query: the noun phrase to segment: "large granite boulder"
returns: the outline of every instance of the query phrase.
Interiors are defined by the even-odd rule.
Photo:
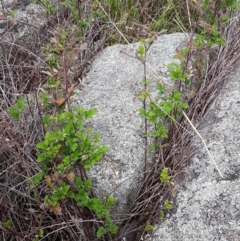
[[[84,81],[84,86],[74,98],[74,104],[80,107],[93,108],[97,109],[98,113],[90,123],[94,130],[100,134],[102,140],[102,144],[109,146],[110,150],[102,161],[101,161],[89,172],[89,176],[93,179],[95,194],[101,197],[111,194],[117,198],[119,204],[114,208],[119,211],[125,209],[129,195],[139,186],[138,181],[142,178],[144,167],[144,141],[141,135],[144,131],[143,126],[143,120],[139,114],[139,108],[143,107],[137,96],[138,91],[143,89],[142,79],[143,77],[143,64],[136,57],[139,42],[128,46],[124,45],[117,45],[107,48],[98,55]],[[162,81],[166,84],[173,85],[173,81],[169,79],[167,64],[171,63],[176,52],[176,48],[180,48],[185,44],[187,36],[179,33],[159,36],[154,42],[147,53],[147,76],[150,81],[150,88],[153,92],[156,83]]]
[[[240,117],[240,71],[239,68],[229,78],[226,85],[217,99],[197,128],[205,140],[210,151],[224,177],[222,179],[211,162],[201,142],[198,137],[194,138],[192,145],[201,150],[193,157],[191,165],[188,170],[190,174],[187,181],[179,190],[174,207],[173,214],[167,218],[160,226],[156,228],[156,232],[153,234],[152,241],[167,240],[171,241],[180,240],[206,240],[211,241],[240,240],[240,212],[239,208],[240,204],[240,133],[239,129]]]

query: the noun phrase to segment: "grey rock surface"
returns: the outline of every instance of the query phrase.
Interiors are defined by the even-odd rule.
[[[198,127],[200,133],[207,143],[207,145],[224,177],[223,180],[211,162],[200,140],[196,137],[193,141],[193,145],[202,151],[193,157],[190,169],[191,173],[188,179],[185,183],[179,190],[176,200],[175,207],[172,215],[164,220],[156,230],[152,237],[152,241],[167,240],[171,241],[188,240],[220,241],[240,240],[240,157],[240,133],[239,129],[240,117],[240,69],[237,69],[228,80],[226,85],[206,116],[203,119]]]
[[[8,55],[12,50],[13,46],[21,50],[28,50],[29,44],[34,45],[39,39],[44,43],[45,35],[47,34],[43,35],[41,30],[45,27],[47,21],[45,16],[46,16],[44,8],[39,5],[33,3],[29,0],[16,1],[12,0],[7,0],[0,4],[0,13],[1,17],[0,22],[0,36],[1,34],[0,59],[1,59],[3,55]]]
[[[73,99],[74,104],[80,107],[91,108],[96,108],[99,112],[90,123],[94,130],[100,134],[102,140],[102,144],[109,146],[110,150],[102,161],[99,162],[89,173],[95,185],[94,191],[99,197],[111,194],[115,196],[118,200],[117,211],[124,209],[129,195],[138,185],[138,180],[142,176],[144,168],[144,143],[141,135],[143,132],[143,120],[139,115],[139,109],[143,105],[137,98],[138,90],[142,90],[143,65],[139,60],[135,58],[139,43],[128,46],[124,45],[117,45],[106,48],[103,52],[98,55],[84,81],[84,87]],[[162,81],[169,85],[173,83],[167,76],[168,73],[167,64],[174,62],[172,58],[175,54],[176,48],[183,46],[187,36],[179,33],[174,34],[159,36],[149,49],[147,55],[148,68],[147,69],[147,75],[151,82],[150,88],[154,87],[158,81]]]

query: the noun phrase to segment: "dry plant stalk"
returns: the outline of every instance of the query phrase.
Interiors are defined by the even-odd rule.
[[[204,140],[200,134],[194,126],[193,124],[183,110],[183,114],[184,116],[187,120],[195,132],[199,137],[202,141],[207,152],[211,161],[212,161],[216,168],[222,178],[223,178],[223,176],[217,165],[212,156],[209,150],[208,149],[208,148]]]

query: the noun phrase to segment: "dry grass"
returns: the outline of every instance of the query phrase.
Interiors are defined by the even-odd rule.
[[[42,199],[45,195],[47,188],[43,184],[33,189],[29,188],[29,179],[41,170],[36,161],[36,150],[35,145],[44,135],[41,117],[42,109],[37,101],[31,100],[38,97],[40,89],[47,79],[46,75],[42,73],[46,64],[39,47],[44,45],[51,38],[56,23],[63,27],[70,27],[74,23],[69,17],[69,9],[61,7],[58,11],[58,18],[52,18],[40,36],[35,28],[31,28],[30,38],[21,43],[10,44],[0,38],[1,57],[0,88],[0,206],[0,222],[11,220],[11,225],[7,227],[0,226],[0,239],[4,241],[13,241],[32,240],[40,229],[44,229],[44,239],[39,238],[39,240],[95,240],[95,232],[97,224],[95,217],[90,211],[80,209],[71,201],[63,201],[62,206],[62,215],[58,216],[46,210],[42,204]],[[193,152],[189,146],[193,132],[186,121],[182,118],[174,128],[165,148],[156,154],[155,164],[131,200],[129,208],[124,215],[120,213],[115,219],[119,222],[120,230],[116,237],[106,237],[106,240],[121,240],[122,235],[128,235],[136,240],[140,240],[147,220],[154,225],[159,222],[159,212],[165,199],[174,200],[172,194],[173,186],[162,185],[159,181],[159,173],[163,167],[169,167],[175,180],[180,180],[184,179],[183,167],[187,165],[189,159]],[[117,6],[118,11],[114,10],[114,6],[102,5],[110,17],[129,41],[137,41],[143,29],[147,29],[147,36],[164,28],[171,28],[172,30],[189,29],[189,15],[194,22],[199,7],[190,3],[190,13],[184,5],[172,0],[168,1],[141,1],[134,11],[134,1],[119,1],[121,6]],[[203,117],[211,103],[216,97],[223,86],[226,78],[233,69],[240,56],[240,45],[236,40],[240,39],[239,20],[239,14],[231,18],[226,28],[222,29],[227,44],[218,51],[211,51],[205,82],[198,93],[189,100],[190,106],[187,114],[191,121],[195,124]],[[85,75],[93,59],[106,43],[119,42],[123,41],[122,37],[106,18],[101,21],[96,20],[89,24],[87,33],[83,35],[82,41],[88,43],[88,49],[82,54],[72,81],[77,82]],[[25,96],[27,104],[24,114],[20,121],[14,121],[8,114],[8,107],[13,105],[19,96]]]

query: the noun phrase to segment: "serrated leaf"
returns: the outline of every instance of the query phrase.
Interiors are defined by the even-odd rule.
[[[157,91],[158,90],[160,94],[163,94],[165,92],[165,88],[164,87],[161,83],[157,83],[156,86]]]
[[[81,178],[77,177],[75,178],[75,182],[78,187],[78,188],[82,188],[83,186],[83,180],[82,182]]]
[[[106,229],[104,227],[100,227],[97,232],[97,238],[99,238],[103,236],[106,232]]]
[[[107,146],[102,146],[100,149],[100,151],[105,153],[105,152],[109,151],[110,148]]]
[[[158,131],[154,130],[151,132],[151,136],[154,137],[159,137],[160,135]]]
[[[39,141],[36,145],[37,148],[40,149],[45,149],[47,147],[44,141],[40,142]]]
[[[91,189],[92,185],[92,181],[89,177],[85,182],[85,184],[86,188]]]
[[[97,113],[97,109],[90,109],[90,110],[85,112],[85,117],[87,118],[91,118]]]
[[[165,200],[164,205],[164,209],[169,210],[170,210],[174,207],[173,206],[169,201],[170,200]]]
[[[150,110],[147,112],[147,116],[149,117],[153,117],[157,114],[156,113]]]
[[[180,102],[179,105],[179,107],[186,109],[190,107],[189,106],[188,103],[182,102]]]
[[[173,94],[172,98],[173,102],[178,103],[181,98],[181,93],[179,91],[175,91]]]
[[[160,213],[160,219],[164,219],[165,215],[163,211],[160,211],[159,215]]]
[[[140,108],[139,111],[140,115],[144,116],[142,117],[147,117],[146,110],[142,108]]]
[[[116,200],[113,196],[109,195],[111,196],[108,196],[106,204],[107,207],[109,208],[113,206],[115,204]]]
[[[14,120],[18,120],[20,118],[20,114],[19,110],[15,107],[10,107],[9,109],[9,113]]]
[[[116,234],[118,230],[118,226],[116,225],[112,225],[114,226],[111,226],[109,230],[111,234]]]
[[[156,147],[153,143],[152,145],[149,145],[147,149],[148,151],[152,151],[156,149]]]
[[[165,103],[164,101],[161,105],[162,110],[167,114],[169,114],[173,109],[173,104],[170,102],[165,101]]]
[[[20,109],[22,110],[23,109],[25,105],[25,101],[23,97],[19,97],[16,103],[16,106]]]
[[[138,49],[138,51],[140,55],[140,56],[144,56],[145,52],[145,49],[143,45],[140,45]]]

